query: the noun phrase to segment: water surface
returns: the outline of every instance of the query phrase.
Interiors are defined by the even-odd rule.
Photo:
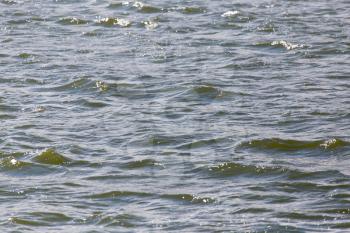
[[[0,0],[0,196],[1,202],[0,227],[2,232],[260,232],[348,232],[350,227],[350,84],[350,1],[291,1],[273,0],[247,1],[192,1],[152,0],[142,2],[75,0]]]

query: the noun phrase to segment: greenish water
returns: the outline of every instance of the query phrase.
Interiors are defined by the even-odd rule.
[[[278,0],[244,1],[190,1],[152,0],[143,2],[59,0],[54,1],[0,0],[0,232],[300,232],[348,232],[350,228],[350,102],[350,2]]]

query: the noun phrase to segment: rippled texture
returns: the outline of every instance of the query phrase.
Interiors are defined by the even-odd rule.
[[[350,84],[350,1],[299,1],[295,0],[211,1],[92,1],[66,0],[46,1],[0,0],[0,142],[1,202],[0,225],[2,232],[179,232],[348,232],[350,227]]]

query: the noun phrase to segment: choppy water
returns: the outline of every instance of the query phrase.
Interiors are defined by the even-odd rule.
[[[1,232],[182,232],[348,232],[350,228],[350,5],[349,0],[331,1],[264,0],[256,1],[191,1],[153,0],[142,2],[59,0],[0,0],[0,195],[1,201],[0,224]]]

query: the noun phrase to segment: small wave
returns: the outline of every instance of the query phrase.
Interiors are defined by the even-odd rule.
[[[240,14],[240,12],[236,10],[234,11],[228,11],[222,14],[221,17],[228,18],[236,17],[236,16]]]
[[[31,22],[31,20],[27,19],[19,19],[17,20],[10,20],[6,23],[13,25],[19,25],[26,24]]]
[[[17,2],[13,0],[1,0],[1,3],[7,5],[13,5],[17,4]]]
[[[292,219],[299,220],[306,220],[321,221],[325,221],[330,220],[328,221],[334,220],[334,217],[325,215],[324,214],[320,215],[299,213],[295,213],[295,212],[290,213],[286,212],[288,213],[278,213],[278,216],[282,218]]]
[[[154,21],[143,21],[142,23],[147,30],[152,30],[158,27],[158,23]]]
[[[32,58],[35,56],[32,54],[26,53],[22,53],[18,55],[19,58],[24,59]]]
[[[121,214],[117,215],[112,215],[100,216],[100,218],[98,222],[95,224],[100,225],[102,225],[107,227],[118,226],[129,228],[135,227],[138,223],[139,224],[141,220],[142,222],[142,218],[139,217],[134,215],[126,214]]]
[[[224,91],[221,89],[217,87],[210,85],[199,85],[201,86],[196,86],[191,89],[191,91],[201,98],[210,99],[220,99],[230,95],[231,93]]]
[[[111,3],[108,5],[108,9],[109,8],[113,9],[122,7],[124,4],[122,2],[118,2],[116,3]]]
[[[108,199],[121,198],[125,197],[126,198],[137,197],[141,198],[146,197],[152,197],[161,198],[165,199],[178,201],[187,202],[194,204],[207,204],[215,202],[215,199],[207,197],[201,197],[196,195],[188,194],[155,194],[143,192],[123,191],[112,191],[110,192],[102,193],[85,196],[84,195],[85,198],[94,199]]]
[[[89,22],[89,21],[81,19],[74,17],[69,17],[67,18],[61,18],[58,22],[59,24],[66,25],[79,25],[88,24]]]
[[[272,210],[264,208],[243,208],[241,209],[236,211],[232,214],[247,214],[249,213],[254,214],[263,213],[272,212]]]
[[[72,160],[58,153],[53,149],[48,149],[42,152],[38,155],[33,158],[33,162],[34,161],[41,164],[56,165],[61,165],[68,164],[72,162]]]
[[[131,169],[135,169],[149,167],[153,167],[159,165],[157,166],[162,165],[156,161],[152,159],[143,159],[145,160],[141,160],[129,162],[126,164],[125,165],[126,168]]]
[[[104,18],[100,18],[95,21],[96,24],[108,27],[114,26],[127,27],[131,26],[131,22],[129,20],[118,18],[113,18],[108,17]]]
[[[339,139],[335,139],[311,141],[288,140],[284,139],[276,138],[269,139],[253,140],[242,143],[238,146],[242,148],[261,149],[267,150],[288,151],[308,150],[317,149],[323,149],[328,150],[332,149],[332,150],[348,146],[350,145],[350,143],[346,141]]]
[[[148,5],[143,4],[145,3],[139,2],[134,2],[133,5],[133,7],[135,7],[140,11],[138,12],[145,13],[157,13],[162,11],[163,9]]]
[[[286,172],[288,172],[288,170],[282,167],[271,167],[263,166],[247,165],[231,162],[225,162],[218,165],[213,166],[209,167],[209,172],[211,172],[220,176],[231,176],[248,175],[252,175],[254,176],[266,174],[267,175],[277,175],[282,174]]]
[[[29,166],[32,164],[30,163],[21,161],[16,158],[12,156],[5,158],[1,160],[0,161],[0,167],[1,165],[2,169],[11,170],[16,169],[20,169],[24,167]]]
[[[83,89],[92,89],[96,87],[97,86],[96,82],[93,81],[88,78],[82,77],[68,83],[58,86],[50,88],[49,89],[49,90],[58,91],[77,91]]]
[[[200,197],[195,195],[187,194],[165,194],[160,196],[163,198],[170,199],[177,201],[184,201],[189,202],[195,204],[205,204],[214,203],[215,201],[215,199],[206,197]]]
[[[180,10],[180,12],[184,14],[198,14],[205,13],[207,11],[206,8],[200,7],[182,7],[178,9]]]
[[[28,226],[46,226],[49,224],[46,224],[43,222],[31,220],[23,219],[25,218],[14,217],[10,217],[8,220],[10,223],[15,224],[23,225]]]
[[[193,142],[189,143],[186,143],[179,146],[178,149],[191,149],[205,147],[214,145],[221,142],[225,140],[225,138],[216,138],[212,139],[209,139],[197,140]]]
[[[144,197],[151,196],[151,194],[142,192],[124,191],[111,191],[109,192],[101,193],[85,196],[85,198],[94,199],[108,199],[122,197]]]
[[[154,136],[149,139],[149,144],[155,146],[160,146],[167,145],[171,144],[176,143],[176,138],[163,136]]]
[[[277,41],[273,41],[271,44],[272,46],[281,47],[281,46],[287,49],[288,50],[292,50],[297,48],[301,48],[305,47],[304,45],[300,44],[293,44],[289,42],[283,40],[279,40]]]
[[[272,47],[270,46],[277,48],[283,48],[287,50],[293,50],[299,48],[305,48],[306,46],[302,44],[295,44],[288,42],[284,40],[274,40],[276,41],[268,42],[262,42],[255,44],[255,46],[262,47]]]

